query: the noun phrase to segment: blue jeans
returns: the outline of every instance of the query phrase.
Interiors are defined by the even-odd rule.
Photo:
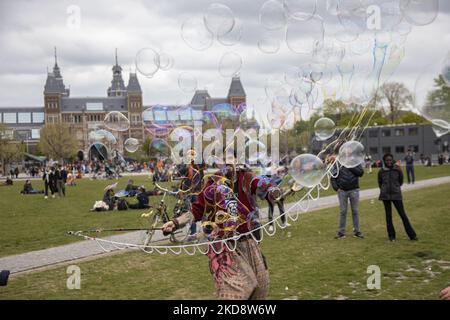
[[[408,183],[414,183],[415,181],[414,166],[412,165],[406,165],[406,170]]]
[[[338,192],[338,196],[340,205],[340,210],[339,233],[345,234],[346,219],[347,213],[348,203],[348,199],[350,202],[352,212],[353,228],[353,232],[356,233],[360,231],[358,211],[359,207],[359,189],[353,189],[355,190],[343,191]]]

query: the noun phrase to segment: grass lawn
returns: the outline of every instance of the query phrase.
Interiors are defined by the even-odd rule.
[[[66,187],[67,198],[44,199],[43,195],[19,195],[24,182],[18,181],[11,187],[0,187],[0,256],[5,256],[70,243],[81,239],[65,235],[67,231],[100,228],[139,227],[139,218],[142,213],[149,210],[137,210],[117,211],[93,213],[89,211],[95,201],[102,199],[104,187],[116,181],[114,180],[95,180],[83,179],[77,181],[77,187]],[[431,167],[416,167],[416,174],[417,180],[437,177],[446,175],[450,175],[450,166]],[[361,189],[377,187],[376,176],[376,170],[371,174],[365,174],[360,181]],[[149,178],[142,176],[133,178],[137,186],[143,184],[150,188],[151,184]],[[34,189],[44,190],[43,181],[32,181]],[[125,187],[128,178],[124,177],[119,180],[119,186],[118,190]],[[169,212],[172,212],[173,197],[168,197]],[[330,195],[334,193],[331,189],[321,192],[321,196]],[[151,197],[151,204],[156,205],[161,197]],[[301,196],[302,191],[287,199],[293,201]]]
[[[338,224],[337,208],[333,208],[307,213],[286,230],[280,231],[272,238],[265,238],[261,245],[268,261],[271,280],[269,298],[276,299],[437,299],[439,290],[450,283],[450,213],[450,201],[442,195],[450,195],[450,184],[407,192],[404,193],[406,210],[420,240],[416,242],[408,241],[397,214],[393,215],[397,233],[397,242],[391,243],[387,240],[383,206],[379,201],[361,201],[361,228],[367,238],[359,239],[350,237],[340,240],[333,240]],[[130,252],[78,264],[82,271],[81,290],[67,290],[66,285],[66,267],[13,277],[7,287],[0,287],[0,299],[214,299],[214,290],[206,256],[144,254],[140,252]],[[379,265],[382,274],[380,290],[368,290],[366,286],[368,265]],[[346,230],[351,231],[349,223]]]

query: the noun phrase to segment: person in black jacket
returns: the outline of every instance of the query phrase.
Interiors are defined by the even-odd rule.
[[[149,208],[151,207],[149,203],[149,196],[154,195],[154,191],[149,191],[147,192],[143,186],[138,187],[138,192],[136,196],[138,203],[132,204],[128,204],[129,209],[144,209]]]
[[[409,184],[412,182],[413,185],[415,182],[414,163],[414,156],[411,151],[412,150],[408,149],[407,153],[404,159],[405,160],[407,176],[408,184]]]
[[[44,182],[45,192],[45,199],[49,198],[48,197],[48,190],[50,189],[51,194],[54,199],[55,197],[55,195],[54,194],[56,190],[56,182],[55,177],[56,179],[54,172],[54,168],[52,168],[53,171],[48,170],[48,168],[44,168],[43,178],[42,176],[42,178]]]
[[[345,237],[345,231],[348,203],[349,199],[352,211],[353,229],[353,236],[360,238],[364,238],[364,237],[360,230],[359,219],[359,178],[363,176],[364,172],[362,165],[353,168],[349,168],[342,166],[338,168],[336,163],[333,169],[335,178],[331,178],[331,183],[334,190],[337,191],[340,205],[340,215],[339,230],[335,238],[340,239]]]
[[[395,163],[392,154],[385,154],[383,158],[384,166],[378,173],[378,183],[380,190],[379,200],[382,200],[385,208],[388,237],[390,241],[395,241],[396,235],[392,219],[392,203],[395,207],[402,220],[406,232],[411,240],[418,240],[417,236],[405,212],[402,199],[401,187],[403,183],[403,174],[401,168],[395,165]]]
[[[64,196],[65,198],[65,184],[67,180],[67,172],[64,167],[59,166],[57,170],[55,171],[56,181],[56,185],[58,193],[60,197]]]

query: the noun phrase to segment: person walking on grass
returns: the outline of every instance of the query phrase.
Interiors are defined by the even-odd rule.
[[[55,173],[56,179],[56,184],[59,197],[65,196],[65,184],[67,180],[67,172],[64,167],[58,166],[58,168]]]
[[[414,164],[414,156],[411,151],[412,150],[408,149],[405,158],[404,158],[406,166],[406,170],[408,183],[409,184],[412,182],[413,185],[415,183]]]
[[[54,194],[56,190],[55,177],[54,173],[47,168],[44,168],[43,176],[42,178],[44,182],[45,198],[46,199],[48,199],[48,194],[49,188],[53,198],[55,198],[55,196]]]
[[[340,239],[345,238],[345,232],[348,203],[350,201],[352,213],[353,227],[353,236],[361,239],[365,238],[360,230],[359,219],[359,178],[363,176],[364,172],[362,165],[353,168],[349,168],[342,166],[338,167],[337,162],[333,168],[333,174],[335,177],[331,179],[331,183],[334,190],[337,191],[339,201],[340,209],[339,229],[335,239]]]
[[[417,236],[406,214],[402,199],[401,187],[403,183],[403,174],[401,168],[395,164],[392,154],[389,153],[384,155],[383,159],[384,165],[380,170],[378,174],[378,183],[380,190],[379,200],[383,201],[385,209],[388,236],[390,241],[395,241],[396,237],[396,234],[392,219],[392,204],[394,205],[403,223],[406,232],[410,240],[418,240]]]

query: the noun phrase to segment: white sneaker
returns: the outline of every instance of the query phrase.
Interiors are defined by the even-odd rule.
[[[274,228],[271,224],[268,229],[269,232],[273,232],[274,230]]]
[[[45,196],[44,199],[48,199],[48,196]]]
[[[292,225],[288,222],[285,222],[284,226],[287,227],[291,226]]]
[[[55,198],[55,195],[52,195],[52,198]]]

